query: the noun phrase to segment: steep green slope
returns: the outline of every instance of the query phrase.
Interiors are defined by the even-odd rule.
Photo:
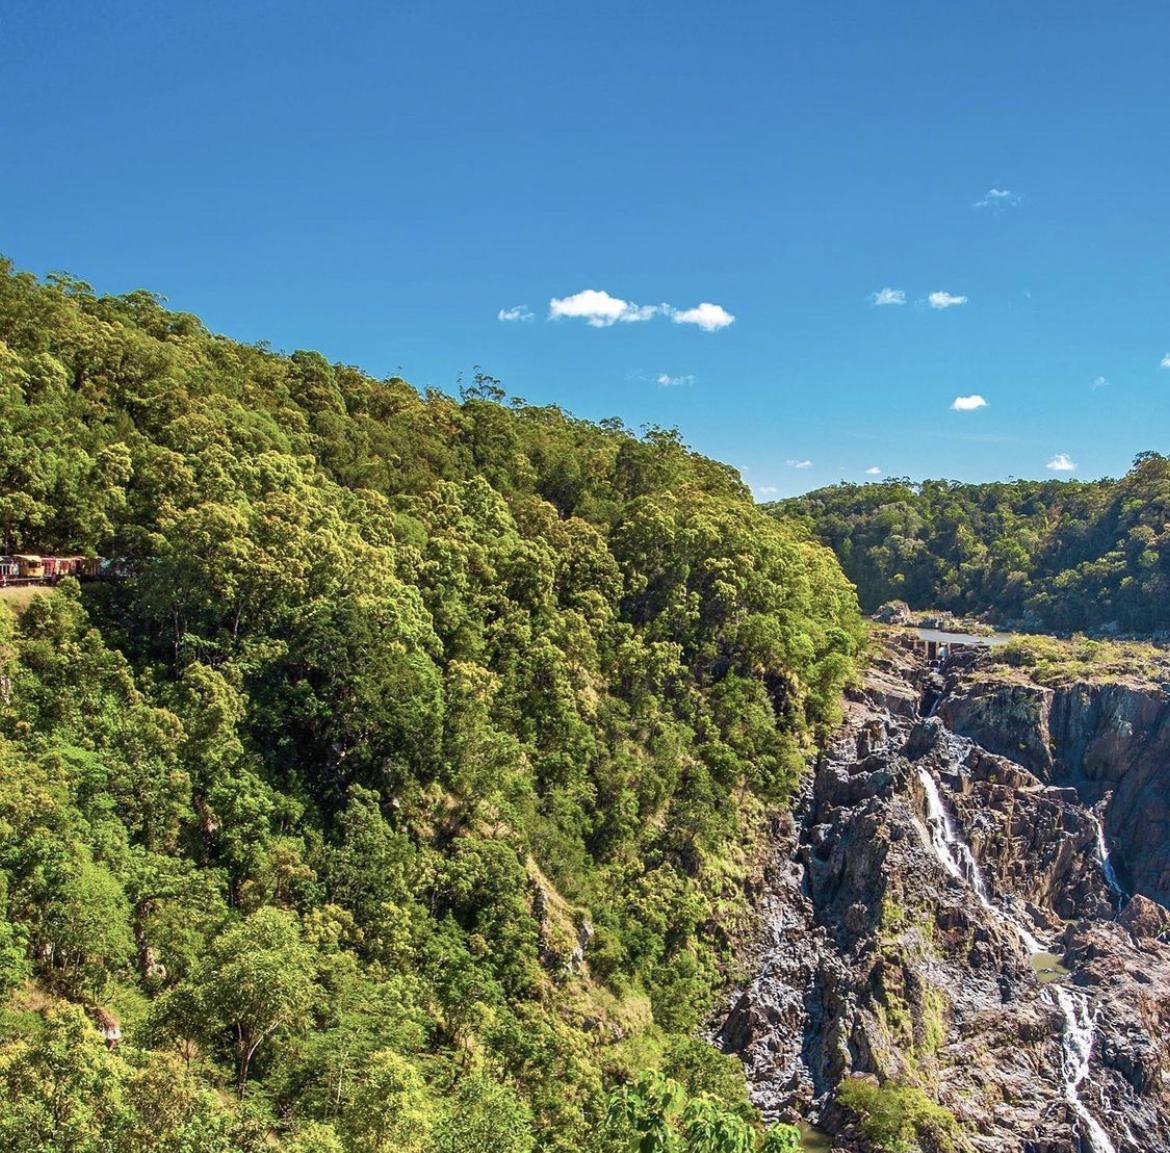
[[[857,590],[864,610],[873,611],[886,600],[904,599],[914,608],[941,608],[1003,620],[1021,620],[1046,629],[1073,630],[1114,626],[1130,633],[1170,629],[1170,459],[1156,453],[1142,453],[1124,478],[1085,483],[1073,481],[1023,481],[978,485],[931,480],[916,486],[899,477],[877,484],[835,486],[767,506],[779,519],[799,521],[834,550]]]
[[[862,633],[854,594],[830,552],[798,528],[757,511],[734,471],[689,452],[669,430],[634,437],[616,421],[599,426],[504,397],[482,376],[459,402],[300,352],[287,356],[215,336],[144,292],[111,299],[63,277],[43,284],[0,269],[0,532],[8,549],[121,557],[124,578],[61,588],[0,619],[0,980],[11,1000],[0,1021],[0,1143],[10,1150],[496,1150],[620,1148],[642,1114],[623,1096],[602,1125],[607,1087],[653,1065],[749,1115],[733,1067],[690,1036],[729,965],[728,936],[744,913],[742,877],[766,807],[782,804],[812,743],[830,727]],[[93,1028],[118,1019],[122,1040],[108,1053]],[[708,1125],[702,1102],[675,1124]]]

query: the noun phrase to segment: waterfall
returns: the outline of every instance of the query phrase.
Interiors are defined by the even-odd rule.
[[[933,776],[925,767],[919,766],[917,772],[926,800],[926,822],[932,849],[946,871],[955,878],[968,884],[985,910],[1013,930],[1030,953],[1044,952],[1044,945],[1023,925],[992,903],[980,869],[966,841],[957,834],[942,801],[937,784]]]
[[[1065,1017],[1065,1025],[1062,1043],[1062,1059],[1065,1096],[1084,1124],[1091,1153],[1116,1153],[1115,1147],[1104,1129],[1081,1100],[1079,1086],[1088,1074],[1095,1030],[1095,1025],[1086,994],[1054,983],[1049,987],[1057,1005]]]
[[[1109,1136],[1081,1099],[1079,1086],[1088,1074],[1096,1026],[1085,993],[1054,983],[1046,988],[1043,995],[1059,1008],[1065,1019],[1062,1041],[1062,1071],[1065,1097],[1085,1127],[1090,1153],[1117,1153]],[[934,776],[922,765],[916,770],[926,799],[926,826],[934,853],[947,872],[957,879],[968,884],[981,904],[993,917],[1011,928],[1031,954],[1044,951],[1044,946],[1027,928],[1008,913],[992,903],[979,867],[967,843],[957,832],[945,808]],[[1098,821],[1098,844],[1107,880],[1112,888],[1116,883],[1101,827]]]
[[[1090,818],[1093,822],[1096,834],[1097,854],[1107,885],[1117,900],[1118,909],[1128,898],[1128,894],[1121,884],[1112,861],[1102,822],[1095,814],[1089,813]]]
[[[983,904],[987,906],[988,900],[983,879],[969,847],[955,832],[951,821],[942,803],[941,797],[933,775],[921,765],[917,771],[925,795],[927,827],[935,854],[946,870],[957,879],[970,884]]]

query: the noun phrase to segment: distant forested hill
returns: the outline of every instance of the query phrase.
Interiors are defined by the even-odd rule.
[[[1119,480],[1014,482],[974,485],[932,480],[916,485],[898,477],[879,484],[833,486],[768,506],[778,519],[799,521],[835,551],[867,612],[892,599],[903,599],[918,608],[931,607],[1031,623],[1056,630],[1096,629],[1111,626],[1138,633],[1170,628],[1170,458],[1149,451],[1138,456],[1130,472]]]
[[[688,1148],[741,1150],[752,1116],[736,1065],[694,1038],[745,909],[744,882],[766,806],[782,805],[813,742],[831,726],[862,635],[855,596],[832,554],[800,527],[757,510],[734,471],[688,451],[672,431],[631,432],[505,398],[483,375],[459,401],[301,352],[284,355],[217,336],[144,291],[110,299],[65,276],[43,283],[0,264],[0,539],[5,550],[115,557],[121,576],[79,584],[69,579],[16,614],[0,603],[0,1143],[6,1151],[431,1151],[622,1150],[668,1123]],[[641,1073],[637,1086],[606,1101],[612,1087]]]

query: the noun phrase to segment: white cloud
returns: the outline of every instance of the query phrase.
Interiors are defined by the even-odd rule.
[[[551,298],[549,304],[549,319],[571,318],[584,319],[589,326],[601,328],[609,327],[617,323],[631,323],[644,322],[659,316],[668,316],[677,324],[693,324],[709,332],[725,328],[734,322],[735,317],[720,305],[704,302],[692,308],[680,310],[668,304],[650,305],[639,305],[614,296],[603,290],[588,289],[563,298]]]
[[[886,287],[870,295],[870,301],[875,306],[902,305],[906,303],[906,295],[904,290]]]
[[[778,488],[775,486],[767,485],[757,486],[755,491],[761,495],[772,495],[778,492]]]
[[[968,297],[961,295],[954,295],[945,291],[930,292],[927,299],[931,309],[945,309],[967,303]]]
[[[526,305],[518,305],[511,308],[498,310],[498,319],[502,322],[526,322],[534,319],[534,314],[528,309]]]
[[[1111,383],[1110,380],[1102,375],[1098,376],[1091,382],[1090,387],[1093,392],[1103,388],[1109,387]]]
[[[871,476],[881,476],[882,471],[878,466],[873,466],[865,469],[865,474]]]
[[[1067,453],[1062,452],[1057,454],[1045,465],[1048,470],[1059,472],[1070,472],[1075,470],[1077,466],[1071,459]]]
[[[719,330],[732,324],[736,318],[720,305],[707,302],[703,302],[695,307],[683,310],[669,309],[671,317],[675,324],[694,324],[708,332]]]
[[[972,411],[987,406],[987,402],[984,397],[978,394],[974,394],[966,396],[957,396],[950,406],[952,410],[962,412]]]
[[[656,378],[656,383],[661,387],[672,387],[687,386],[693,384],[695,380],[694,374],[686,374],[675,376],[671,376],[665,373],[661,373]]]
[[[812,467],[813,463],[811,459],[789,459],[785,462],[789,467],[798,470],[804,470]]]
[[[1007,189],[991,188],[982,198],[974,203],[973,207],[980,209],[991,209],[995,211],[1018,206],[1024,198],[1020,194]]]
[[[551,298],[549,305],[549,319],[556,319],[564,317],[584,319],[591,327],[608,327],[618,322],[629,323],[649,320],[659,312],[658,306],[640,306],[613,296],[602,290],[588,289],[564,298]]]
[[[1166,369],[1170,369],[1170,353],[1166,353],[1162,358],[1160,362],[1160,368]]]

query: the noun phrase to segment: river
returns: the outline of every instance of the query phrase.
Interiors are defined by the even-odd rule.
[[[916,631],[919,640],[926,642],[934,642],[942,644],[955,644],[968,646],[993,648],[1004,645],[1017,638],[1016,634],[1001,632],[978,634],[919,627]]]

